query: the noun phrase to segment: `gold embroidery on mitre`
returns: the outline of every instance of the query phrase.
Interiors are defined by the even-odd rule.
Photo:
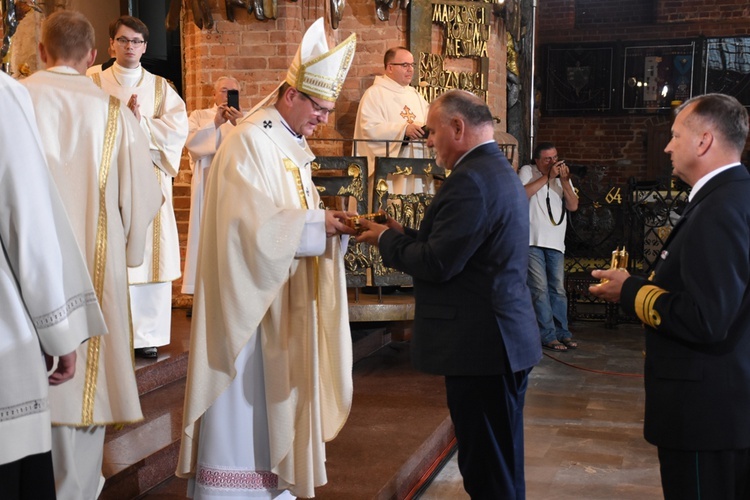
[[[93,282],[98,301],[102,305],[105,277],[107,250],[107,227],[106,192],[108,177],[111,165],[117,131],[117,119],[120,107],[120,100],[112,96],[109,100],[108,116],[98,181],[99,187],[99,212],[98,216],[94,259]],[[95,396],[98,376],[101,337],[97,336],[89,340],[87,353],[82,412],[82,424],[93,424]]]
[[[356,35],[352,34],[343,42],[332,49],[328,50],[328,44],[325,32],[325,23],[323,18],[319,18],[307,29],[300,44],[286,76],[285,81],[298,90],[307,94],[329,102],[335,102],[342,89],[344,81],[352,62],[356,46]]]
[[[635,311],[640,320],[645,324],[653,328],[657,328],[661,323],[661,316],[655,308],[655,304],[658,298],[667,293],[667,291],[656,286],[652,285],[644,285],[638,292],[635,299]]]

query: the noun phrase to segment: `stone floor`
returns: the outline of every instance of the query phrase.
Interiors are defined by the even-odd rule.
[[[605,329],[602,322],[577,322],[572,329],[581,346],[576,351],[546,354],[530,376],[525,413],[527,498],[531,500],[576,499],[606,500],[617,499],[649,500],[662,498],[655,448],[645,442],[642,436],[643,399],[642,378],[643,333],[638,325],[620,325],[615,329]],[[375,352],[355,363],[355,398],[351,416],[338,438],[328,445],[329,484],[317,490],[317,498],[326,500],[351,499],[386,499],[459,500],[469,498],[463,490],[454,455],[450,456],[451,429],[445,406],[442,379],[413,372],[408,363],[408,342],[393,342],[381,348],[380,339],[371,345]],[[141,485],[152,475],[165,473],[157,468],[174,470],[184,378],[143,396],[144,413],[155,413],[152,419],[140,428],[110,432],[105,455],[105,470],[136,469]],[[126,481],[111,484],[103,498],[127,499],[132,498],[165,499],[185,498],[186,481],[173,477],[144,494],[127,494]],[[174,343],[160,355],[174,360],[175,371],[185,363],[189,322],[181,311],[175,314]],[[147,459],[122,459],[145,445],[160,449]],[[427,471],[436,468],[435,459],[440,455],[448,457],[432,479]],[[148,364],[138,362],[140,378],[148,382]],[[155,428],[164,429],[163,444],[151,431]]]
[[[621,325],[611,330],[602,328],[601,323],[578,323],[571,327],[580,346],[577,350],[561,353],[546,352],[543,361],[532,371],[525,406],[525,431],[527,498],[531,500],[655,500],[662,499],[656,449],[642,438],[643,398],[642,360],[643,339],[641,327],[636,325]],[[428,486],[415,497],[424,500],[458,500],[470,498],[463,490],[455,453]]]

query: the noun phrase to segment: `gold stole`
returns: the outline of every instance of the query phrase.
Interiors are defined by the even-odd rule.
[[[161,221],[161,215],[159,211],[153,220],[152,229],[152,270],[153,282],[159,282],[160,243]],[[165,79],[161,76],[155,75],[154,113],[153,118],[158,119],[163,114],[164,98],[163,100]],[[89,76],[95,84],[100,88],[102,87],[101,77],[101,73],[94,73]],[[154,163],[153,166],[159,185],[161,186],[162,180],[159,167]]]
[[[152,257],[152,270],[153,282],[159,282],[160,243],[161,221],[161,211],[159,211],[153,220],[153,237],[152,244],[153,248]],[[153,118],[158,119],[163,113],[163,87],[164,79],[157,75],[155,79],[154,113]],[[162,183],[162,177],[158,166],[155,163],[153,166],[160,188]]]
[[[92,276],[95,292],[101,306],[103,298],[107,252],[107,218],[106,195],[107,183],[113,155],[115,140],[118,128],[117,119],[120,107],[120,100],[113,96],[109,97],[108,116],[98,180],[99,190],[99,211],[97,223],[96,241],[93,276]],[[101,337],[97,336],[89,339],[87,354],[82,413],[82,424],[91,426],[94,422],[94,405],[99,365]]]
[[[284,166],[287,171],[291,173],[294,177],[300,200],[302,207],[306,209],[310,209],[305,194],[299,167],[291,160],[287,158],[284,158]],[[320,264],[319,257],[313,257],[313,275],[315,291],[316,306],[318,322],[320,322],[319,297],[320,280],[319,277],[319,266]]]

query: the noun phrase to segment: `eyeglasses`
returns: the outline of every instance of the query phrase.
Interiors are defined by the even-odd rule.
[[[147,42],[146,41],[138,39],[129,39],[125,37],[119,37],[114,40],[122,47],[126,47],[129,43],[133,45],[135,47],[140,47],[140,46],[145,44]]]
[[[405,69],[411,68],[414,69],[417,65],[416,63],[412,63],[405,62],[401,63],[387,63],[390,65],[399,66]]]
[[[305,92],[298,91],[298,93],[307,99],[312,105],[314,112],[320,115],[325,116],[335,112],[335,108],[326,108],[318,104],[309,96]]]
[[[556,162],[559,158],[560,157],[556,155],[556,156],[543,157],[540,159],[544,162]]]

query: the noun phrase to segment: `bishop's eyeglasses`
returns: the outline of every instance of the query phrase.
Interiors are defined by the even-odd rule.
[[[335,112],[335,108],[328,108],[321,106],[313,100],[310,96],[303,92],[299,91],[297,92],[304,97],[312,104],[313,110],[315,113],[321,116],[325,116]]]

